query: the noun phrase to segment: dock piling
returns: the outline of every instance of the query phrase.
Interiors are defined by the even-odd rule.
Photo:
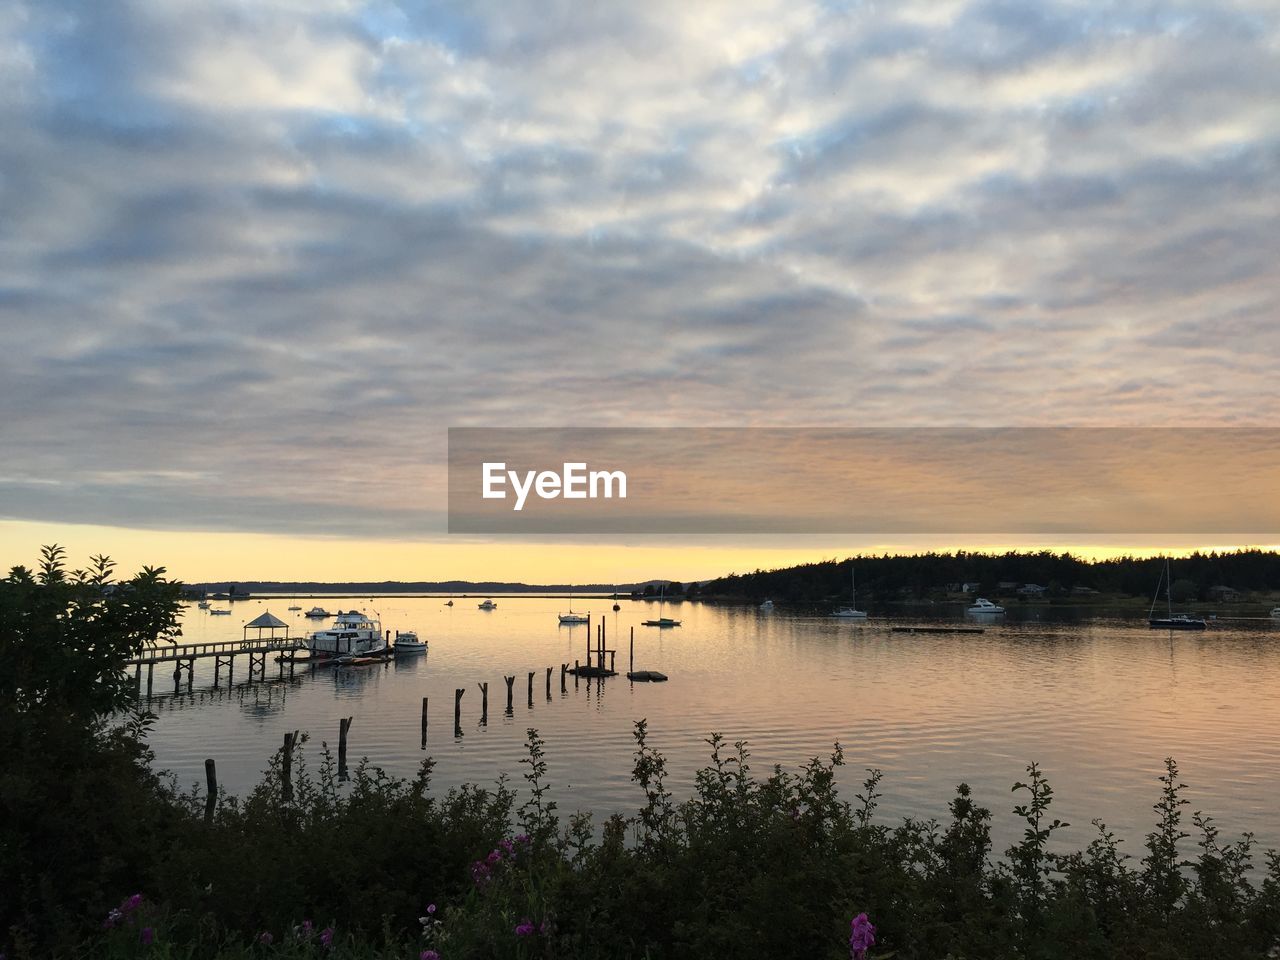
[[[298,734],[296,730],[293,734],[285,732],[283,740],[281,768],[281,797],[283,802],[290,803],[293,799],[292,774],[292,754]]]
[[[423,697],[421,708],[421,747],[425,749],[427,739],[428,727],[428,697]]]
[[[563,695],[567,693],[566,679],[567,671],[567,664],[562,663],[560,666],[560,686],[561,694]]]
[[[460,719],[461,709],[461,700],[466,691],[465,688],[455,688],[454,734],[456,738],[462,736],[462,731]]]
[[[513,684],[515,677],[514,675],[508,676],[504,675],[504,679],[507,687],[507,701],[505,713],[509,717],[513,715]]]
[[[546,669],[545,688],[546,698],[549,702],[552,699],[551,684],[553,668],[549,666]]]
[[[206,824],[212,822],[217,802],[218,791],[215,762],[211,757],[205,760],[205,767],[207,786],[207,792],[204,819]]]
[[[480,724],[487,725],[488,699],[488,682],[477,684],[482,694],[482,712]]]
[[[354,718],[349,717],[340,719],[338,762],[338,773],[340,782],[348,780],[347,761],[347,743],[349,730]]]
[[[534,671],[528,671],[528,705],[531,709],[533,705],[533,680],[535,673]]]

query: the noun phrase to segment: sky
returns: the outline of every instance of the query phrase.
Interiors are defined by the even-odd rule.
[[[1277,235],[1280,216],[1280,8],[1269,2],[570,3],[361,3],[348,0],[123,0],[113,4],[8,0],[0,17],[0,566],[28,561],[45,541],[167,566],[185,578],[320,578],[686,579],[907,542],[880,538],[539,541],[448,537],[444,530],[448,426],[1274,426],[1280,419]],[[1146,548],[1158,542],[1093,539],[1085,549]]]

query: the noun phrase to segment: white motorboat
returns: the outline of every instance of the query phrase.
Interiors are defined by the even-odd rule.
[[[312,633],[309,643],[311,656],[320,659],[335,657],[348,657],[384,653],[387,649],[387,643],[378,620],[371,619],[360,611],[338,612],[332,627]]]
[[[1280,607],[1275,607],[1270,611],[1270,616],[1274,618],[1280,618]]]
[[[496,609],[497,604],[490,599],[487,599],[478,604],[478,609],[485,610],[491,610]]]
[[[851,619],[867,619],[868,615],[866,611],[857,610],[856,599],[856,575],[851,565],[851,605],[837,609],[832,615],[834,618]]]
[[[759,605],[759,609],[763,611],[772,611],[774,608],[774,602],[770,599],[766,599]]]
[[[415,631],[397,631],[395,637],[394,650],[396,654],[411,654],[425,652],[427,648],[427,641],[420,639]]]
[[[966,612],[973,615],[996,615],[1005,613],[1005,608],[985,598],[977,598],[973,604],[968,607]]]
[[[306,612],[305,616],[309,618],[323,619],[332,616],[332,615],[322,607],[316,606]]]

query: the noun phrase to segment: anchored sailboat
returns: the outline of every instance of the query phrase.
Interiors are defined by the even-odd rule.
[[[1168,629],[1201,630],[1207,629],[1207,624],[1205,620],[1193,617],[1185,613],[1173,614],[1171,607],[1171,588],[1170,559],[1165,557],[1165,566],[1157,585],[1157,589],[1149,615],[1149,627],[1157,629]],[[1162,618],[1156,617],[1154,613],[1158,599],[1161,582],[1166,586],[1167,615]]]
[[[867,619],[868,615],[865,611],[858,610],[856,604],[856,575],[851,564],[851,605],[837,609],[832,615],[834,617],[848,619]]]

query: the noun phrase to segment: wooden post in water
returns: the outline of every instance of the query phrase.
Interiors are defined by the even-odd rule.
[[[615,651],[611,650],[609,652],[609,668],[611,672],[616,672],[615,667]]]
[[[152,695],[154,668],[154,662],[148,664],[147,683],[147,696],[149,700]]]
[[[481,725],[487,725],[488,695],[488,682],[478,684],[482,697],[482,708]]]
[[[354,718],[341,718],[340,723],[338,761],[338,769],[339,779],[343,781],[348,780],[347,765],[347,742],[349,730]]]
[[[421,745],[425,750],[428,730],[428,698],[423,696],[421,711]]]
[[[514,675],[508,676],[504,675],[504,679],[507,687],[507,696],[506,713],[510,717],[513,713],[513,684],[515,677]]]
[[[283,802],[288,803],[293,801],[293,793],[291,776],[292,770],[292,753],[295,735],[285,732],[283,740],[281,770],[281,797]]]
[[[567,664],[562,663],[560,667],[560,687],[562,695],[567,693],[566,680],[567,668]]]
[[[531,670],[528,674],[528,705],[531,709],[533,705],[533,680],[535,673]]]
[[[465,688],[455,688],[455,715],[454,734],[456,738],[462,736],[462,731],[460,719],[461,706],[460,706],[462,697],[465,693]]]
[[[206,824],[212,822],[217,801],[218,790],[215,763],[214,759],[208,758],[205,762],[205,767],[207,786],[207,791],[204,820]]]
[[[546,698],[549,702],[552,699],[551,684],[553,668],[548,666],[546,669],[546,677],[545,682]]]
[[[630,628],[629,659],[629,674],[634,673],[634,625]]]

